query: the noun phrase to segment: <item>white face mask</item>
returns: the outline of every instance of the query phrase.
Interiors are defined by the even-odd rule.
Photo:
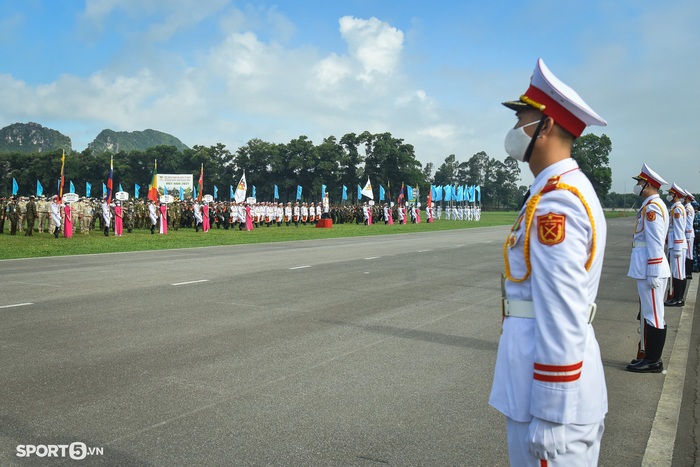
[[[641,185],[635,185],[633,188],[633,193],[637,196],[641,196],[641,193],[643,189],[643,186]]]
[[[670,194],[669,193],[666,197],[667,201],[669,202],[673,202],[674,198],[674,195]]]
[[[539,121],[535,121],[510,130],[505,137],[505,149],[507,154],[520,162],[524,160],[525,153],[532,139],[533,138],[525,133],[524,128],[539,123]]]

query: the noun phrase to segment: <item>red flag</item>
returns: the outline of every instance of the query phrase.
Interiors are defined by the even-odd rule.
[[[151,183],[150,182],[147,198],[157,203],[158,199],[157,178],[157,161],[158,160],[154,161],[154,166]]]
[[[202,163],[200,172],[199,183],[199,192],[197,197],[197,201],[201,201],[202,200],[203,186],[203,163]]]
[[[404,198],[404,183],[402,182],[400,193],[397,200],[398,204],[401,204]]]
[[[111,203],[113,191],[113,157],[110,157],[110,166],[109,177],[107,183],[107,204]]]

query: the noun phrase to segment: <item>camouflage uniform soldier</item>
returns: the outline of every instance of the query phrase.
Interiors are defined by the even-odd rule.
[[[0,197],[0,234],[4,234],[5,212],[6,203],[4,198]]]
[[[94,214],[94,208],[90,200],[85,200],[82,204],[82,208],[80,212],[81,220],[80,225],[81,233],[89,235],[89,232],[92,226]]]
[[[37,200],[36,205],[37,214],[38,220],[38,229],[39,233],[44,232],[45,225],[47,220],[46,205],[47,204],[43,196]]]
[[[37,212],[36,207],[34,200],[34,196],[32,195],[26,205],[27,230],[25,234],[27,236],[32,236]]]
[[[134,202],[129,202],[125,208],[124,225],[126,228],[128,233],[132,233],[134,227],[135,211]]]
[[[10,221],[11,224],[10,235],[16,235],[18,220],[19,222],[19,208],[17,204],[16,197],[12,196],[10,200],[5,207],[5,218]]]
[[[19,218],[18,229],[19,233],[20,233],[24,232],[25,226],[24,228],[24,223],[26,219],[26,206],[27,202],[24,197],[20,197],[19,202],[18,200],[19,214]]]

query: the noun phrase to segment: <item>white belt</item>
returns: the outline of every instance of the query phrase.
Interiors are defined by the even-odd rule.
[[[534,319],[535,317],[535,309],[532,301],[525,301],[502,299],[503,311],[503,317],[514,317]],[[597,305],[594,303],[588,306],[589,316],[588,322],[589,324],[593,322],[597,309]]]
[[[633,244],[633,248],[646,247],[646,242],[638,241],[634,241]]]

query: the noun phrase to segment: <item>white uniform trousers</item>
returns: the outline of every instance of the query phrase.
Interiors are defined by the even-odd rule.
[[[665,325],[664,303],[668,282],[665,278],[661,280],[661,287],[655,289],[651,289],[648,284],[646,279],[642,280],[637,280],[638,294],[640,299],[641,313],[648,324],[658,329],[663,329]]]
[[[570,424],[566,425],[567,452],[563,454],[558,454],[556,459],[542,460],[531,454],[528,448],[528,433],[530,422],[517,422],[507,418],[507,427],[508,449],[511,467],[555,467],[559,466],[566,467],[594,467],[598,465],[601,441],[604,430],[604,420],[594,424],[584,425],[578,425]]]
[[[687,253],[685,249],[679,250],[683,253],[679,257],[675,256],[674,251],[670,251],[669,260],[671,270],[671,274],[673,278],[678,279],[685,279],[685,260]]]

